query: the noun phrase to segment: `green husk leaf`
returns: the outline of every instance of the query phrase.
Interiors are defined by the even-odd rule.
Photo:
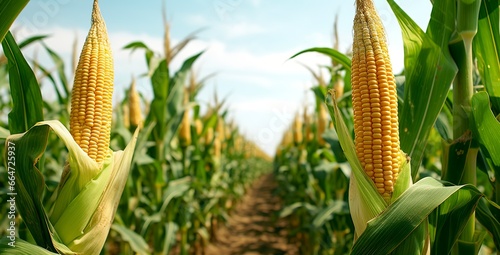
[[[334,123],[335,128],[341,145],[345,155],[352,168],[349,189],[349,203],[351,214],[355,228],[355,237],[361,235],[364,231],[366,227],[366,223],[378,215],[387,207],[387,203],[377,191],[373,182],[366,174],[363,169],[355,151],[355,147],[350,134],[346,126],[339,108],[336,103],[337,102],[332,97],[333,105],[327,105]]]
[[[127,179],[134,150],[136,139],[132,139],[124,151],[114,152],[101,167],[86,155],[73,139],[68,130],[58,121],[53,120],[38,123],[26,133],[9,136],[7,141],[16,144],[17,169],[20,174],[18,181],[19,210],[39,246],[46,247],[68,254],[74,253],[85,254],[98,254],[103,247],[124,187]],[[40,196],[43,192],[43,177],[34,165],[45,150],[50,127],[69,149],[69,165],[61,178],[60,188],[50,222],[40,201]]]
[[[391,203],[392,203],[398,198],[412,185],[413,185],[413,181],[411,175],[411,167],[410,160],[405,158],[402,154],[402,163],[400,168],[398,177],[394,185],[394,191],[391,198]]]
[[[4,237],[0,239],[0,254],[19,255],[34,255],[32,254],[40,255],[56,255],[60,254],[58,253],[51,252],[41,247],[27,242],[23,240],[18,238],[15,240],[14,247],[8,244],[12,241],[7,238],[8,237]]]

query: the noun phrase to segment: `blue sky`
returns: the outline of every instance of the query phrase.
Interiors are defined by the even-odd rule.
[[[205,28],[198,36],[177,58],[173,64],[174,69],[178,68],[184,59],[202,50],[206,50],[196,67],[201,77],[216,71],[216,76],[210,80],[198,97],[201,102],[210,102],[215,89],[220,97],[227,97],[230,114],[244,133],[271,155],[297,110],[302,109],[302,105],[313,102],[313,96],[309,89],[312,84],[312,76],[298,62],[314,67],[330,62],[327,58],[316,54],[308,54],[293,60],[287,59],[298,51],[312,47],[330,47],[332,43],[332,32],[335,15],[339,14],[340,51],[349,51],[352,38],[352,22],[354,15],[354,1],[327,0],[299,1],[276,0],[272,1],[254,0],[166,0],[167,15],[171,25],[171,37],[174,43],[179,41],[192,32],[200,28]],[[163,30],[161,10],[163,0],[143,1],[124,0],[120,1],[100,0],[101,12],[106,22],[115,58],[115,102],[122,98],[124,88],[128,86],[132,75],[139,76],[147,70],[142,52],[132,53],[122,50],[123,46],[133,41],[141,40],[157,52],[162,53]],[[91,0],[36,0],[30,2],[13,25],[19,40],[37,34],[51,34],[46,43],[69,62],[73,39],[78,36],[80,49],[90,24]],[[374,0],[386,29],[391,57],[395,72],[403,69],[403,47],[398,23],[386,1]],[[431,6],[430,1],[401,1],[396,1],[424,30],[429,18]],[[147,97],[152,97],[148,78],[140,78],[137,89]],[[29,57],[37,46],[33,46],[25,51]],[[50,63],[40,50],[40,60]],[[50,97],[50,91],[44,91],[44,96]]]

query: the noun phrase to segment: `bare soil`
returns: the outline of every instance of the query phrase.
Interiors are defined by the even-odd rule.
[[[290,242],[287,237],[287,223],[281,220],[275,221],[277,217],[277,213],[280,209],[281,205],[279,197],[273,195],[273,191],[277,185],[270,173],[261,177],[250,187],[242,200],[231,214],[230,218],[225,226],[219,228],[216,235],[218,240],[210,244],[206,250],[206,255],[294,255],[298,254],[298,247]]]

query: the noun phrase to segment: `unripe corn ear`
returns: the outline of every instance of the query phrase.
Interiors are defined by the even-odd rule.
[[[391,198],[401,162],[401,156],[398,127],[398,112],[396,86],[389,57],[385,35],[384,28],[371,0],[356,0],[356,12],[354,23],[353,51],[351,80],[352,84],[352,95],[354,114],[355,143],[357,155],[366,173],[374,182],[378,192],[383,196],[386,201]]]
[[[317,126],[318,142],[321,146],[325,145],[325,141],[322,136],[323,136],[324,132],[325,132],[328,121],[328,115],[324,106],[322,105],[319,106],[318,122]]]
[[[203,130],[203,121],[202,123],[201,119],[197,118],[195,121],[195,126],[197,135],[200,136]]]
[[[336,99],[340,99],[343,95],[344,91],[344,80],[339,78],[334,84],[334,88]]]
[[[138,93],[136,89],[136,81],[133,77],[132,82],[129,91],[129,108],[130,124],[134,130],[137,127],[142,127],[142,116],[140,102],[140,98]]]
[[[212,143],[214,136],[214,131],[213,127],[208,127],[204,138],[205,140],[205,145],[210,145],[208,144]]]
[[[109,148],[112,114],[113,79],[114,79],[113,62],[112,55],[105,24],[100,12],[97,1],[94,1],[92,16],[92,24],[81,52],[77,67],[73,86],[71,103],[70,124],[70,131],[76,142],[94,161],[101,163],[109,154]]]

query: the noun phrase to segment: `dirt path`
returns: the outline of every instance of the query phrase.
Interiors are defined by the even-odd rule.
[[[218,241],[212,244],[207,247],[207,255],[294,255],[298,254],[298,250],[296,246],[289,244],[286,235],[286,222],[279,222],[275,225],[272,219],[280,208],[281,205],[278,197],[272,195],[273,189],[277,186],[272,175],[265,175],[256,181],[246,194],[230,216],[227,227],[222,227],[218,232]]]

